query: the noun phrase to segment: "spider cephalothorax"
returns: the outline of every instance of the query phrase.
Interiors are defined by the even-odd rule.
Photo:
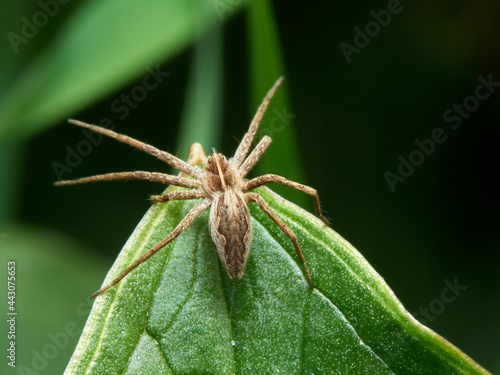
[[[237,170],[229,162],[223,154],[215,153],[207,157],[205,164],[205,170],[202,178],[203,188],[208,195],[216,195],[229,190],[241,191],[240,182],[240,178]]]
[[[231,279],[239,280],[243,275],[250,248],[252,234],[251,219],[247,204],[254,201],[282,230],[291,240],[302,263],[307,281],[311,287],[312,282],[296,236],[291,230],[269,207],[262,197],[256,192],[245,192],[268,183],[273,182],[299,190],[313,197],[318,216],[328,225],[328,221],[321,213],[318,196],[315,189],[286,179],[278,175],[268,174],[249,180],[244,179],[271,143],[271,138],[265,135],[252,152],[248,154],[262,117],[276,89],[282,82],[281,77],[269,91],[254,117],[233,158],[227,160],[225,156],[215,152],[206,158],[203,152],[198,152],[203,160],[204,169],[186,162],[166,152],[134,139],[94,125],[90,125],[76,120],[68,120],[73,124],[90,129],[142,150],[169,164],[191,178],[160,173],[143,171],[111,173],[73,180],[56,182],[56,185],[70,185],[101,181],[132,179],[148,180],[188,188],[192,190],[170,191],[160,196],[152,196],[150,201],[159,203],[175,200],[204,199],[195,205],[167,237],[148,250],[108,285],[95,292],[91,297],[95,297],[116,284],[135,268],[181,234],[193,221],[199,213],[211,207],[209,226],[211,237],[221,261]]]

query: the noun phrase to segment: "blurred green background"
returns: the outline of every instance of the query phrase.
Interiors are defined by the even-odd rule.
[[[155,159],[111,140],[92,138],[64,121],[69,117],[96,124],[109,120],[114,129],[186,158],[189,143],[200,141],[208,152],[213,147],[229,156],[235,150],[265,92],[281,74],[287,79],[269,108],[259,135],[269,134],[274,142],[254,173],[278,173],[316,188],[334,229],[353,244],[384,278],[409,311],[492,372],[500,372],[500,283],[499,189],[500,88],[493,83],[476,91],[482,81],[500,82],[500,48],[498,43],[500,8],[498,1],[399,1],[317,3],[221,0],[79,1],[46,0],[39,3],[7,0],[0,5],[0,186],[0,274],[4,281],[9,258],[17,262],[17,372],[1,363],[1,373],[17,373],[23,365],[41,374],[61,373],[70,357],[89,311],[88,295],[98,288],[121,247],[149,207],[148,195],[161,193],[163,186],[142,182],[118,182],[55,189],[53,181],[115,171],[139,170],[172,171]],[[426,156],[413,151],[439,127],[448,137]],[[390,188],[386,172],[397,174],[402,159],[418,164]],[[445,303],[442,294],[447,287],[446,281],[466,286],[453,302]],[[313,207],[306,197],[275,187],[278,192],[308,209]],[[2,318],[0,340],[7,346],[7,324]],[[7,311],[6,286],[0,286],[2,311]]]

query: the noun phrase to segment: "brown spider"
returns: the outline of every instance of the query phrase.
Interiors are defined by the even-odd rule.
[[[152,202],[164,202],[175,200],[204,199],[194,206],[169,235],[143,254],[108,285],[93,293],[91,298],[96,296],[115,285],[130,272],[180,235],[193,221],[198,214],[212,207],[209,220],[210,233],[220,259],[231,279],[236,280],[241,279],[249,253],[252,235],[251,220],[247,204],[253,201],[276,223],[292,242],[303,266],[308,283],[312,288],[312,281],[295,234],[270,208],[261,196],[254,192],[244,192],[272,182],[296,189],[313,197],[316,211],[319,217],[329,226],[328,221],[321,213],[318,195],[315,189],[286,179],[278,175],[268,174],[248,180],[243,179],[257,162],[272,141],[269,136],[265,136],[247,157],[252,142],[260,122],[275,91],[282,81],[281,76],[269,91],[260,106],[233,157],[228,160],[221,153],[214,153],[207,158],[199,145],[205,170],[190,164],[166,152],[134,139],[97,126],[70,119],[70,123],[95,131],[142,150],[160,159],[191,178],[154,172],[141,171],[112,173],[65,181],[55,182],[57,186],[81,184],[92,182],[130,179],[147,180],[188,188],[193,190],[174,191],[150,197]]]

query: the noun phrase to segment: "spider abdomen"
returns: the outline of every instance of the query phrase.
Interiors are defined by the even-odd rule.
[[[242,277],[249,252],[252,235],[251,220],[248,208],[242,196],[230,190],[217,196],[213,201],[210,214],[209,227],[212,239],[220,259],[231,279],[238,280]]]

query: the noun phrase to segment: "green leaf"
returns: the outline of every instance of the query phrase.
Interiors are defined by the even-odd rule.
[[[19,139],[39,131],[96,101],[134,79],[147,75],[149,70],[156,70],[159,63],[173,56],[201,36],[213,25],[220,23],[218,10],[211,0],[151,0],[146,3],[129,0],[115,0],[99,1],[95,0],[82,3],[71,15],[62,26],[56,37],[30,65],[24,69],[0,102],[0,138]],[[232,6],[224,9],[225,17],[231,15],[238,7]]]
[[[252,203],[253,242],[244,278],[239,281],[231,281],[220,264],[208,232],[208,212],[204,212],[176,240],[136,269],[116,286],[97,298],[83,334],[67,370],[67,374],[153,373],[240,374],[310,373],[319,374],[346,373],[393,374],[450,374],[454,373],[483,374],[487,372],[444,339],[420,324],[407,313],[383,280],[348,242],[312,215],[264,188],[259,188],[258,192],[297,235],[315,285],[313,289],[308,286],[292,244],[276,225]],[[142,253],[167,235],[196,202],[177,201],[153,205],[130,238],[104,282],[108,283]]]

